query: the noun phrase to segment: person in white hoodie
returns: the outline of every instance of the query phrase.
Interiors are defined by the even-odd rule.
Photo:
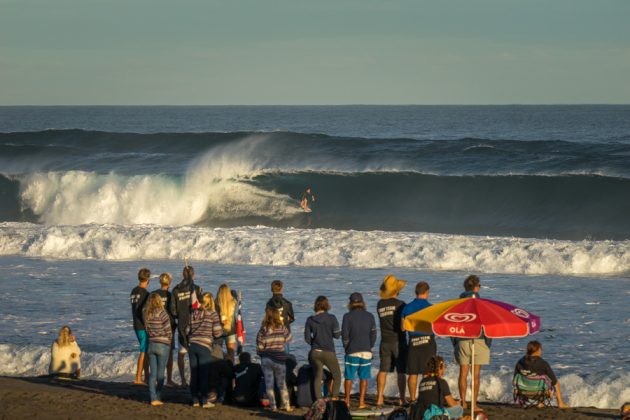
[[[79,379],[81,368],[80,357],[81,351],[69,326],[63,326],[59,331],[58,339],[53,342],[51,352],[51,362],[49,368],[49,374],[59,377],[66,378]]]

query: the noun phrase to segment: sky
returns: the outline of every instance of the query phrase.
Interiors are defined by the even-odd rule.
[[[0,105],[190,105],[461,104],[521,104],[630,103],[630,0],[155,0],[0,0]]]

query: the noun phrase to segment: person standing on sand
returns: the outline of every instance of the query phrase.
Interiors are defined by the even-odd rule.
[[[226,345],[228,357],[234,365],[237,345],[237,333],[238,305],[236,293],[232,292],[227,284],[221,284],[217,292],[217,296],[215,304],[217,313],[218,313],[223,326],[224,334],[222,338]]]
[[[514,375],[518,373],[524,376],[537,375],[543,375],[549,378],[554,389],[557,402],[559,408],[570,408],[564,401],[561,392],[559,383],[555,374],[550,366],[542,357],[542,345],[537,341],[530,341],[527,346],[526,355],[519,360],[516,365]]]
[[[377,304],[377,311],[380,323],[381,339],[379,350],[380,365],[377,380],[377,406],[384,405],[384,392],[388,373],[396,370],[400,405],[404,405],[406,401],[406,369],[407,347],[406,336],[401,327],[401,314],[406,302],[398,299],[399,292],[404,288],[407,282],[392,275],[387,275],[380,287],[380,299]]]
[[[173,317],[177,319],[178,339],[179,344],[178,361],[178,366],[181,378],[181,386],[187,386],[185,374],[184,358],[187,353],[188,346],[188,337],[190,330],[190,319],[192,312],[193,292],[195,295],[195,301],[201,301],[202,288],[194,284],[195,271],[192,266],[186,265],[183,269],[181,282],[173,288],[170,310]]]
[[[269,409],[276,412],[276,395],[274,390],[276,386],[280,392],[280,398],[282,405],[282,410],[289,412],[293,411],[290,402],[287,384],[287,370],[286,365],[289,355],[285,352],[286,343],[292,340],[292,336],[288,329],[281,321],[279,311],[274,308],[266,308],[265,315],[256,339],[257,352],[261,359],[261,363],[264,376],[266,391],[266,395],[269,402]]]
[[[149,361],[149,386],[151,405],[156,406],[162,405],[161,394],[164,383],[164,371],[171,352],[171,347],[173,336],[173,330],[171,324],[171,319],[165,310],[161,296],[156,293],[152,293],[147,300],[143,313],[146,330],[149,338],[149,343],[147,352]]]
[[[350,405],[350,397],[352,389],[352,383],[354,378],[358,373],[360,388],[359,409],[366,408],[365,397],[367,389],[367,383],[371,373],[372,349],[375,345],[377,333],[375,320],[373,315],[367,311],[365,301],[360,293],[354,292],[349,297],[348,311],[344,316],[342,322],[342,340],[345,351],[345,380],[344,384],[345,390],[345,402],[349,409]]]
[[[437,354],[437,345],[433,334],[428,335],[420,332],[408,331],[408,346],[407,365],[408,383],[411,402],[416,398],[418,375],[424,375],[425,373],[428,361]],[[422,281],[416,284],[415,290],[416,298],[411,302],[405,305],[401,313],[402,320],[406,317],[432,305],[428,300],[430,287],[427,282]]]
[[[324,296],[318,296],[315,301],[314,306],[314,314],[307,319],[304,330],[304,334],[305,342],[311,346],[308,359],[314,370],[314,391],[316,400],[322,398],[322,382],[324,374],[323,366],[326,366],[333,376],[332,399],[338,399],[341,382],[341,374],[335,350],[334,339],[339,339],[341,335],[341,330],[337,319],[333,314],[329,314],[330,306],[328,299]]]
[[[223,334],[223,328],[218,314],[213,309],[214,299],[211,293],[204,293],[201,300],[200,307],[192,312],[190,323],[189,346],[188,351],[191,373],[190,387],[193,407],[211,408],[215,405],[208,400],[209,395],[210,367],[212,363],[218,361],[212,354],[214,340]]]
[[[490,352],[491,340],[483,335],[478,339],[469,339],[453,338],[455,359],[459,366],[459,372],[458,385],[460,397],[464,409],[468,408],[466,401],[468,374],[470,366],[472,362],[472,347],[474,341],[474,352],[475,356],[474,363],[474,371],[470,375],[474,375],[475,391],[472,399],[476,408],[478,408],[477,403],[480,385],[480,373],[482,365],[488,365],[490,362]],[[479,292],[481,287],[479,277],[475,275],[469,275],[465,280],[463,284],[465,291],[458,297],[463,298],[480,298]]]
[[[51,360],[49,368],[49,374],[55,376],[65,378],[79,379],[81,370],[80,356],[81,351],[69,326],[63,326],[59,331],[57,340],[53,342],[51,350]]]
[[[151,293],[157,294],[161,297],[163,305],[169,317],[172,331],[171,350],[170,350],[166,367],[167,375],[167,386],[174,386],[175,384],[172,379],[173,363],[173,353],[175,349],[175,337],[176,323],[174,318],[170,311],[172,296],[169,290],[172,279],[172,275],[167,272],[160,274],[159,280],[161,288]],[[183,365],[180,369],[180,377],[184,377]]]
[[[138,277],[139,285],[132,289],[130,295],[130,299],[134,331],[139,343],[139,352],[136,375],[134,382],[136,384],[142,384],[148,382],[148,364],[145,356],[148,346],[147,334],[143,319],[143,309],[146,301],[149,295],[147,288],[151,274],[149,268],[141,268],[138,273]],[[145,382],[142,381],[142,371],[144,371],[144,376]]]

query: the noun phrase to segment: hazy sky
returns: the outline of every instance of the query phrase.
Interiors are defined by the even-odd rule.
[[[461,104],[546,103],[630,103],[630,0],[306,0],[0,0],[0,105],[41,104]]]

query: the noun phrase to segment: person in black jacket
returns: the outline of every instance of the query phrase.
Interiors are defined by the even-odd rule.
[[[352,382],[357,373],[360,381],[360,392],[359,409],[365,408],[365,396],[367,389],[367,383],[371,373],[372,350],[376,341],[376,325],[374,316],[366,310],[366,306],[362,296],[360,293],[355,292],[350,295],[348,307],[349,312],[344,315],[342,323],[342,340],[345,351],[345,397],[346,403],[350,408],[350,395],[352,388]]]
[[[325,365],[332,374],[333,380],[332,398],[338,398],[341,382],[341,374],[335,350],[334,339],[340,339],[341,332],[337,318],[333,315],[328,313],[330,306],[328,299],[324,296],[318,296],[315,301],[314,306],[315,315],[310,316],[305,323],[304,336],[306,343],[311,346],[311,350],[309,354],[309,361],[314,370],[314,391],[316,399],[322,398],[322,382],[324,373],[323,369]]]
[[[183,278],[181,282],[172,289],[172,296],[170,310],[173,317],[177,319],[177,324],[179,345],[178,364],[181,377],[181,382],[182,386],[187,386],[186,379],[183,374],[184,370],[184,359],[188,349],[188,339],[192,309],[192,295],[194,290],[196,297],[196,301],[201,302],[202,289],[194,284],[194,280],[195,272],[192,266],[186,265],[183,270],[182,274]]]
[[[290,331],[290,324],[294,322],[295,318],[293,310],[292,303],[283,297],[283,282],[279,280],[274,280],[271,284],[271,290],[273,294],[272,298],[270,298],[266,305],[266,308],[273,308],[279,310],[281,319],[285,327]]]
[[[263,381],[263,372],[260,364],[251,362],[251,356],[249,352],[244,352],[239,355],[239,363],[234,367],[235,385],[233,393],[233,399],[235,404],[241,406],[260,406],[262,398],[261,385]]]
[[[527,346],[527,350],[526,355],[519,360],[516,365],[514,375],[518,373],[524,376],[530,376],[535,375],[546,376],[550,379],[551,383],[555,390],[555,394],[557,402],[559,408],[568,408],[568,406],[563,400],[558,380],[551,367],[542,357],[542,345],[537,341],[530,341]]]

